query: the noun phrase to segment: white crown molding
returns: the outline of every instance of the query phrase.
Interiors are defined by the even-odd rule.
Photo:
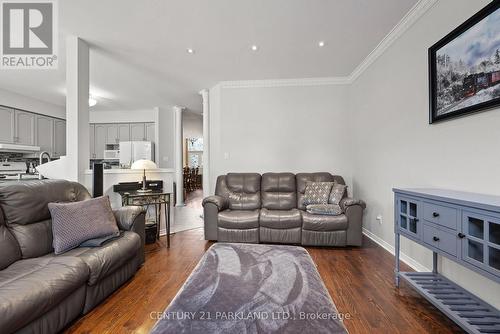
[[[320,78],[307,78],[285,79],[254,80],[230,81],[223,81],[216,84],[221,88],[248,88],[271,87],[301,86],[311,86],[334,85],[340,85],[349,84],[349,77],[322,77]]]
[[[400,37],[422,16],[440,0],[419,0],[410,10],[382,40],[377,46],[354,70],[350,75],[349,78],[350,83],[352,83],[379,57]]]
[[[440,0],[419,0],[385,37],[382,40],[375,48],[352,72],[348,77],[328,77],[306,78],[284,79],[251,80],[231,81],[221,81],[213,88],[249,88],[272,87],[303,86],[340,85],[346,85],[351,84],[379,57],[400,37],[422,16]]]
[[[393,255],[395,254],[395,250],[393,246],[384,240],[367,229],[363,227],[363,234],[376,243]],[[402,252],[400,252],[400,259],[405,263],[415,270],[419,272],[430,272],[431,270],[427,268],[414,259]]]

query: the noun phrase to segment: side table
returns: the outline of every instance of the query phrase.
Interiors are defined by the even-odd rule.
[[[170,246],[170,212],[171,194],[162,191],[154,190],[149,192],[130,191],[124,192],[118,192],[121,196],[122,200],[122,206],[147,206],[154,205],[155,207],[157,234],[157,239],[159,239],[161,217],[162,215],[162,208],[165,215],[166,227],[167,244],[167,248],[171,247]]]

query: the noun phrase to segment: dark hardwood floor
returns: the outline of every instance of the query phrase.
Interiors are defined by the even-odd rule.
[[[400,289],[395,288],[393,282],[393,256],[365,237],[363,248],[307,248],[315,262],[329,292],[340,313],[350,313],[351,318],[345,321],[345,325],[351,334],[364,333],[462,333],[456,325],[403,282]],[[163,239],[153,245],[147,246],[146,263],[131,280],[90,313],[73,324],[66,332],[71,333],[148,333],[155,322],[150,316],[150,312],[162,312],[174,297],[205,251],[212,244],[203,240],[203,229],[196,229],[175,234],[171,238],[171,249],[166,249]],[[410,270],[404,263],[401,270]]]

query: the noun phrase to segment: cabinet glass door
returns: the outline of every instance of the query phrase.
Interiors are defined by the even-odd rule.
[[[487,242],[488,248],[488,266],[494,270],[500,272],[500,220],[495,220],[493,221],[488,221],[488,225],[487,232],[488,238]]]
[[[488,271],[496,274],[500,273],[500,217],[494,217],[473,213],[465,212],[463,216],[463,238],[462,251],[464,260]]]
[[[418,201],[406,198],[399,198],[398,201],[399,228],[403,231],[413,235],[418,236],[420,228],[419,227],[419,210]]]

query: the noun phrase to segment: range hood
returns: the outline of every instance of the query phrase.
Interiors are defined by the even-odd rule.
[[[10,144],[0,143],[0,152],[26,153],[37,152],[39,152],[40,151],[40,147],[36,146],[24,145]]]

